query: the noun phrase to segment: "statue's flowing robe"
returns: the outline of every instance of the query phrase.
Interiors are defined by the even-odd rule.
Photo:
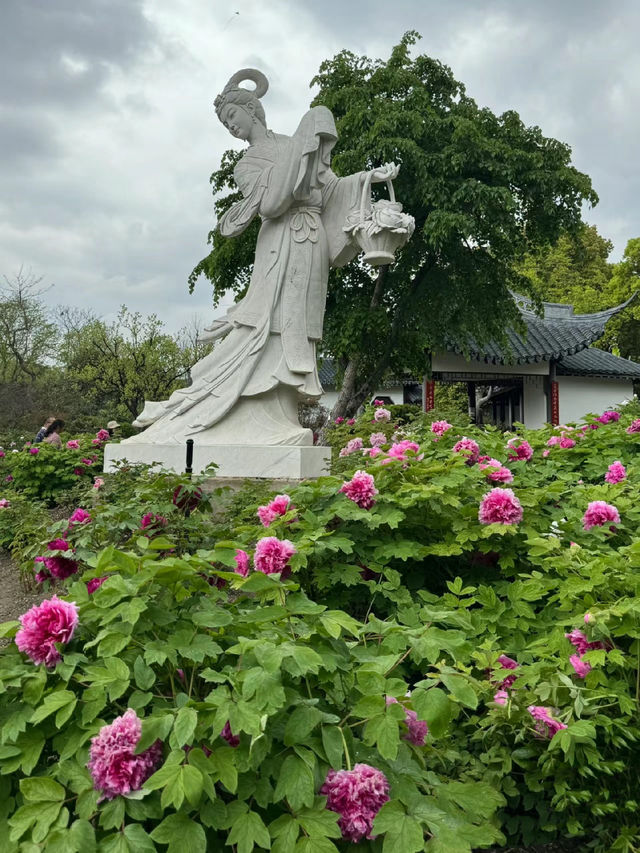
[[[187,418],[185,433],[198,433],[219,422],[241,397],[261,394],[282,385],[293,386],[303,398],[318,398],[322,392],[317,372],[316,343],[321,341],[329,267],[344,265],[359,252],[342,228],[348,214],[359,204],[363,173],[339,179],[330,169],[330,153],[337,139],[332,113],[324,107],[314,107],[304,117],[292,138],[268,132],[265,139],[249,147],[233,172],[243,196],[222,218],[219,225],[222,235],[232,237],[242,232],[257,215],[262,218],[249,288],[244,298],[228,310],[226,319],[232,328],[223,340],[191,369],[192,385],[174,392],[169,400],[156,405],[156,422],[143,436],[156,431],[166,417],[174,422],[169,428],[173,433],[176,418]]]

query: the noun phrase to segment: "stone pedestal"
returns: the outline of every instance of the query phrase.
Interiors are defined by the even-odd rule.
[[[193,473],[202,473],[211,462],[217,464],[216,475],[227,478],[302,479],[315,478],[329,473],[331,452],[329,447],[301,445],[292,446],[276,445],[199,445],[195,442],[193,450]],[[158,468],[184,473],[186,460],[186,446],[175,443],[159,444],[127,443],[117,444],[108,443],[105,447],[104,472],[114,471],[114,461],[125,459],[132,463],[156,463]]]

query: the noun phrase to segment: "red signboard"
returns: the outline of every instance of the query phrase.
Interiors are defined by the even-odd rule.
[[[560,421],[559,414],[559,396],[558,381],[551,381],[551,425],[559,425]]]
[[[424,412],[432,411],[435,407],[435,380],[425,380],[424,387]]]

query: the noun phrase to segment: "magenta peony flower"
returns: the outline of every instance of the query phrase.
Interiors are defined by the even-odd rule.
[[[76,524],[83,524],[91,522],[91,514],[82,508],[77,508],[72,514],[69,518],[69,523],[70,527]]]
[[[626,479],[626,470],[623,464],[618,460],[609,465],[606,475],[605,476],[605,481],[610,484],[616,484]]]
[[[602,424],[606,424],[612,422],[616,422],[620,419],[620,414],[613,410],[607,410],[600,416],[596,420]]]
[[[221,732],[220,737],[226,740],[229,745],[234,748],[238,747],[240,743],[240,736],[234,735],[231,729],[229,721],[227,721]]]
[[[41,559],[46,569],[36,575],[36,580],[39,582],[52,579],[63,580],[73,575],[78,571],[79,565],[77,561],[63,556],[56,556],[52,557],[45,557]]]
[[[14,481],[12,480],[14,480],[13,476],[9,474],[5,478],[5,482],[9,483]]]
[[[95,489],[100,489],[105,484],[105,480],[104,479],[99,477],[95,477],[93,485],[94,490]]]
[[[633,420],[633,422],[625,429],[628,434],[640,433],[640,418]]]
[[[173,492],[172,503],[181,510],[185,512],[187,511],[192,512],[197,508],[201,501],[203,496],[203,490],[199,487],[192,491],[187,488],[179,485]]]
[[[545,707],[532,705],[527,709],[535,721],[535,728],[539,735],[551,739],[559,731],[567,728],[567,725],[556,720],[552,717],[549,710]]]
[[[102,444],[101,440],[97,438],[93,438],[91,442],[93,446],[101,446]]]
[[[142,724],[135,711],[129,708],[122,716],[116,717],[111,724],[103,726],[96,737],[92,738],[87,766],[93,779],[94,789],[102,792],[100,799],[111,799],[140,789],[145,781],[153,774],[162,757],[162,743],[158,741],[138,755],[133,754],[141,736]]]
[[[0,508],[8,508],[10,505],[10,501],[7,499],[3,498],[1,499],[0,500]]]
[[[512,461],[524,460],[525,461],[530,461],[533,455],[533,450],[530,444],[526,440],[518,438],[512,438],[507,443],[508,459]]]
[[[246,578],[249,572],[249,556],[243,549],[236,549],[235,559],[236,567],[234,572]]]
[[[588,624],[592,622],[595,622],[595,618],[592,613],[586,612],[584,615],[584,620],[585,624]]]
[[[374,402],[374,406],[384,406],[384,401],[380,399],[375,399]]]
[[[352,770],[330,770],[319,792],[327,797],[327,808],[341,815],[338,822],[343,838],[355,843],[366,837],[370,840],[373,822],[382,805],[389,800],[389,784],[383,773],[370,765],[357,763]]]
[[[513,481],[513,475],[510,469],[502,465],[500,461],[489,457],[480,457],[479,462],[479,466],[480,470],[486,470],[487,479],[493,482],[509,483]]]
[[[29,449],[29,453],[32,455],[37,455],[39,452],[39,448],[37,447],[30,447]]]
[[[89,466],[91,466],[92,465],[94,460],[93,460],[89,458],[83,458],[81,461],[84,465]]]
[[[594,501],[589,503],[582,520],[584,530],[587,531],[596,526],[602,526],[608,523],[620,523],[621,519],[618,511],[616,507],[603,501]]]
[[[569,660],[576,674],[581,678],[585,678],[592,668],[590,664],[582,660],[581,655],[574,654],[569,657]]]
[[[478,517],[479,521],[484,524],[498,523],[503,524],[517,524],[522,520],[523,512],[521,504],[511,489],[494,488],[484,495],[479,508]]]
[[[350,418],[347,420],[347,424],[351,426],[355,424],[356,420],[355,418]]]
[[[506,705],[507,701],[508,701],[509,695],[507,691],[502,689],[497,691],[494,695],[494,702],[498,705],[502,706]]]
[[[78,611],[75,603],[61,600],[54,595],[51,599],[43,601],[40,605],[36,605],[20,617],[21,626],[15,637],[16,644],[20,651],[24,652],[37,664],[43,663],[47,666],[54,666],[63,658],[56,647],[56,643],[66,644],[71,641],[78,622]]]
[[[0,458],[4,458],[6,454],[5,453],[3,450],[0,450]]]
[[[99,577],[93,578],[86,582],[87,590],[89,594],[92,594],[107,580],[108,576]]]
[[[377,432],[370,434],[369,441],[372,447],[380,447],[387,443],[386,435],[382,432]]]
[[[277,517],[283,516],[292,508],[291,499],[288,495],[282,494],[275,497],[269,504],[259,507],[257,513],[260,520],[264,527],[268,527]]]
[[[101,442],[108,441],[111,437],[107,429],[100,429],[96,434],[96,439]]]
[[[280,540],[275,537],[265,537],[257,541],[254,557],[254,565],[256,570],[265,574],[282,573],[288,568],[288,562],[292,555],[296,553],[294,545],[288,540]]]
[[[560,441],[559,446],[564,449],[570,449],[576,445],[576,441],[568,437],[563,436]]]
[[[79,449],[80,445],[78,440],[73,439],[68,441],[67,440],[66,447],[70,449]]]
[[[439,440],[447,431],[454,426],[445,420],[439,420],[431,423],[430,429],[434,436],[435,440]]]
[[[377,422],[388,422],[391,417],[390,411],[385,408],[377,408],[374,414],[374,420]]]
[[[373,506],[375,502],[374,498],[378,491],[375,487],[375,481],[372,475],[364,471],[355,471],[353,478],[349,481],[344,483],[339,491],[343,493],[360,507],[365,509],[369,509]]]
[[[585,634],[578,629],[572,629],[574,630],[564,635],[576,649],[580,656],[584,655],[587,651],[601,649],[605,649],[605,644],[600,641],[596,641],[590,642]]]
[[[512,671],[519,668],[519,664],[511,658],[503,654],[498,657],[498,662],[503,670],[508,670]],[[518,676],[514,674],[507,676],[499,682],[499,687],[504,690],[508,690],[516,680]]]
[[[466,465],[472,465],[478,461],[479,455],[479,445],[472,439],[463,436],[452,448],[453,452],[460,453],[466,457]]]
[[[168,526],[168,520],[164,517],[160,515],[151,513],[147,513],[142,517],[140,525],[142,530],[147,530],[150,532],[155,532]]]
[[[335,419],[334,423],[338,425],[342,424],[343,423],[345,419],[343,417],[339,417]]]
[[[405,723],[409,732],[403,738],[417,746],[424,746],[428,732],[428,726],[426,722],[418,719],[416,712],[403,706],[405,714]],[[385,701],[387,705],[394,704],[401,704],[395,697],[387,696]]]

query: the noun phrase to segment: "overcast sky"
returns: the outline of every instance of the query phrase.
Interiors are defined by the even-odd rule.
[[[385,58],[406,29],[416,29],[424,36],[416,48],[447,63],[479,104],[498,112],[515,108],[524,120],[572,146],[575,166],[590,174],[601,203],[584,215],[616,245],[611,259],[619,259],[629,238],[640,236],[640,2],[631,0],[427,0],[72,0],[2,0],[0,16],[0,272],[10,277],[22,266],[55,285],[47,295],[49,303],[91,307],[101,316],[112,319],[120,304],[145,312],[155,311],[173,331],[198,314],[206,321],[212,316],[210,288],[202,278],[193,297],[187,292],[187,275],[206,251],[206,234],[213,225],[213,204],[208,179],[226,148],[239,146],[216,120],[211,102],[234,71],[247,65],[262,69],[272,85],[264,101],[270,127],[282,133],[292,133],[312,96],[308,86],[321,61],[343,49]]]

